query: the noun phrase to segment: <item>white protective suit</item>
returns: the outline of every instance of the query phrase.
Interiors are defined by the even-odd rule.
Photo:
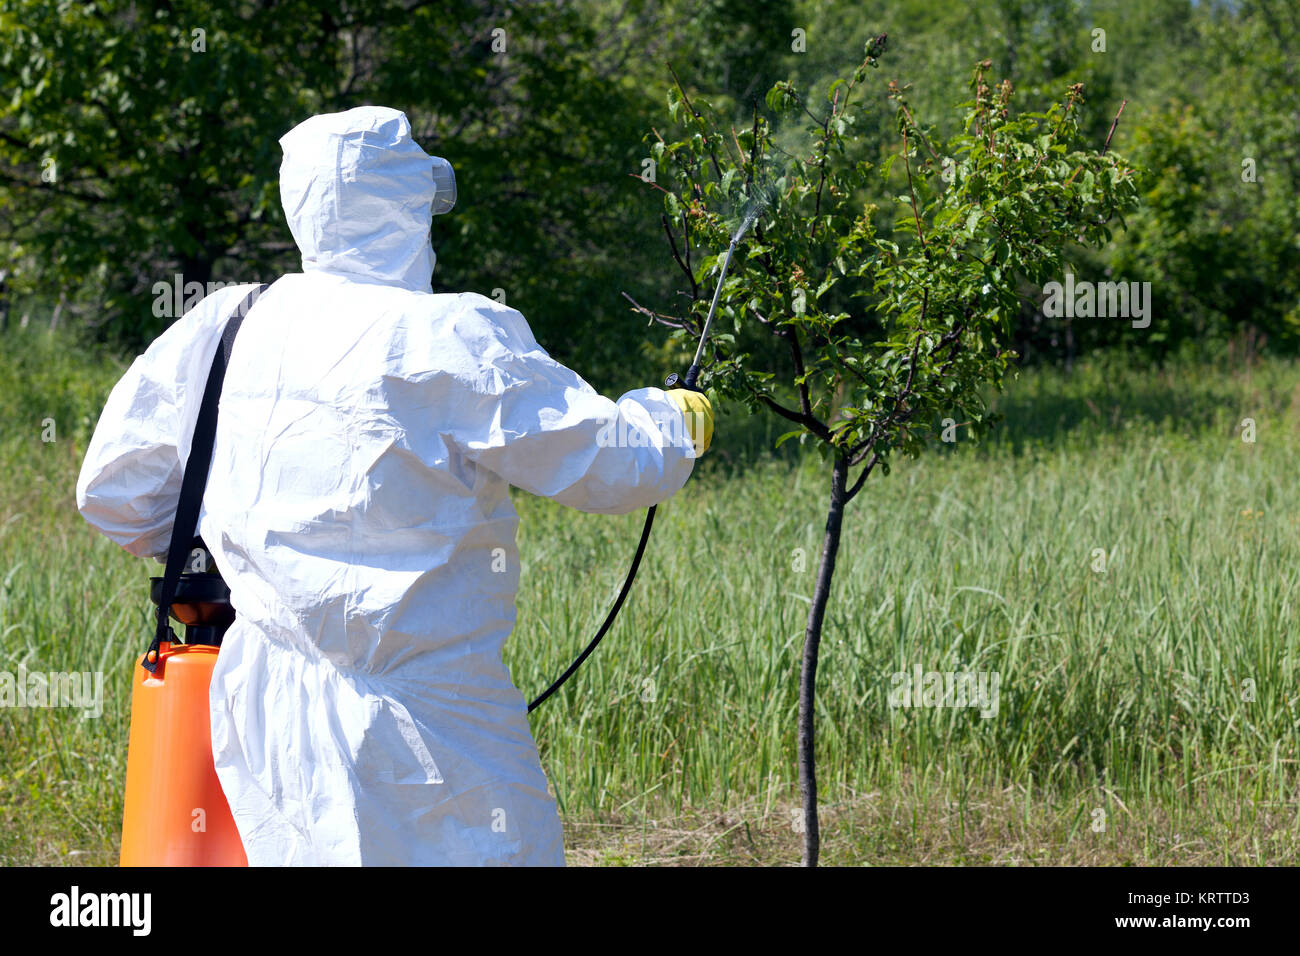
[[[431,294],[431,160],[412,139],[406,116],[392,109],[366,107],[311,118],[282,137],[281,197],[305,270],[276,280],[249,313],[236,340],[225,382],[200,532],[228,584],[238,618],[225,637],[210,689],[212,744],[217,771],[252,864],[564,864],[561,825],[527,724],[525,701],[502,663],[502,648],[514,625],[520,566],[509,484],[588,512],[620,514],[663,501],[684,486],[696,455],[676,406],[656,387],[635,390],[611,402],[540,348],[520,313],[477,294]],[[76,490],[85,518],[136,556],[164,556],[203,386],[226,318],[251,287],[236,285],[209,295],[154,342],[113,389],[88,450]]]

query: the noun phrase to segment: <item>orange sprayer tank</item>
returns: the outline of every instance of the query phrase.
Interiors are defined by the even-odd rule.
[[[209,685],[219,648],[204,644],[161,643],[157,670],[151,675],[138,660],[134,669],[132,704],[120,863],[124,866],[247,866],[246,854],[215,771],[210,742]]]

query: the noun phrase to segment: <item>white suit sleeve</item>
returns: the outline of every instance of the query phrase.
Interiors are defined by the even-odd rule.
[[[454,334],[441,336],[443,354],[460,349],[451,365],[456,385],[454,429],[449,437],[464,455],[519,488],[589,513],[621,514],[660,503],[682,488],[694,467],[695,451],[680,410],[658,387],[635,389],[613,401],[600,395],[576,373],[553,359],[537,344],[521,313],[479,295],[462,295],[463,306],[453,314]]]
[[[227,314],[250,287],[233,285],[209,295],[166,330],[132,365],[113,389],[100,416],[81,469],[76,488],[76,503],[85,520],[135,556],[161,558],[167,553],[182,477],[202,393]]]

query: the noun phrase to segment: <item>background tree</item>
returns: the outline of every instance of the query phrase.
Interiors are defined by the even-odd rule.
[[[152,287],[180,272],[188,282],[268,280],[301,267],[278,198],[279,136],[311,114],[377,102],[407,111],[419,142],[457,165],[461,198],[457,211],[435,223],[435,291],[472,290],[502,298],[523,311],[548,349],[602,382],[626,367],[644,337],[621,321],[627,277],[655,276],[651,234],[637,235],[647,198],[630,175],[642,171],[642,129],[663,60],[704,61],[743,91],[756,75],[771,83],[774,58],[788,47],[788,3],[611,2],[499,4],[486,0],[262,0],[255,2],[104,0],[82,3],[0,0],[0,260],[12,298],[48,309],[65,297],[68,314],[102,340],[138,349],[176,316],[154,316]]]
[[[665,61],[687,70],[723,117],[746,125],[751,99],[780,79],[810,90],[830,85],[858,37],[887,15],[893,29],[895,75],[941,139],[956,133],[969,62],[988,54],[993,74],[1014,80],[1021,109],[1043,111],[1071,83],[1084,82],[1090,98],[1076,107],[1080,129],[1094,142],[1105,138],[1121,89],[1129,104],[1113,145],[1152,171],[1137,229],[1079,258],[1080,275],[1151,282],[1156,299],[1152,327],[1136,338],[1107,323],[1048,317],[1026,302],[1013,335],[1020,361],[1065,361],[1099,348],[1140,349],[1150,361],[1187,346],[1215,349],[1236,336],[1288,353],[1297,347],[1296,188],[1300,188],[1294,98],[1300,18],[1284,0],[1249,0],[1229,5],[1177,0],[1009,0],[977,5],[835,0],[663,0],[582,0],[499,5],[490,0],[87,0],[0,0],[0,270],[6,273],[0,315],[42,314],[119,346],[138,349],[170,320],[153,314],[152,286],[180,272],[193,282],[263,280],[300,267],[277,201],[278,137],[311,113],[379,102],[406,110],[422,143],[458,164],[464,199],[454,216],[438,220],[436,288],[494,293],[525,312],[545,346],[604,390],[633,386],[665,359],[625,317],[624,289],[641,301],[661,301],[668,291],[654,258],[657,198],[639,182],[647,156],[640,137],[657,105]],[[881,103],[858,115],[859,157],[879,165],[892,149],[893,116]],[[872,182],[865,194],[887,211],[886,183]],[[1254,160],[1255,181],[1242,181],[1244,159]]]

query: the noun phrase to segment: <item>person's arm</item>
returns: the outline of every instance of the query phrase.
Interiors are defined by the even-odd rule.
[[[463,295],[460,309],[443,320],[444,365],[451,373],[453,394],[447,395],[453,417],[451,439],[464,455],[519,488],[586,512],[620,514],[660,503],[678,491],[691,474],[696,454],[679,407],[656,387],[636,389],[613,401],[602,396],[573,371],[551,358],[537,343],[521,313],[478,295]]]
[[[213,293],[175,322],[137,358],[111,392],[89,444],[76,487],[77,508],[89,523],[135,556],[161,558],[167,553],[183,472],[205,383],[227,316],[252,286],[231,286]]]

